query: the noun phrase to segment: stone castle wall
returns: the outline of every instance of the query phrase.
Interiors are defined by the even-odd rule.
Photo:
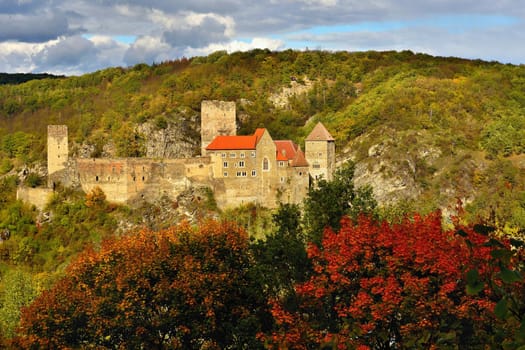
[[[322,176],[326,179],[331,180],[335,155],[335,142],[306,142],[305,156],[311,166],[293,167],[286,161],[276,161],[276,144],[266,129],[257,141],[255,150],[227,150],[211,152],[209,156],[176,159],[126,158],[68,159],[68,144],[67,125],[49,125],[48,130],[48,153],[49,189],[20,189],[20,198],[43,208],[51,190],[59,183],[65,186],[80,187],[86,194],[98,186],[106,195],[108,201],[132,204],[141,201],[153,202],[165,196],[175,201],[179,195],[192,187],[208,187],[212,190],[219,207],[236,206],[252,202],[270,208],[275,208],[280,203],[299,203],[307,196],[311,177]],[[201,116],[202,147],[205,148],[217,135],[236,135],[235,102],[202,101]]]
[[[305,141],[305,156],[310,165],[310,174],[314,180],[321,178],[328,181],[331,181],[333,176],[333,172],[335,168],[335,142],[319,141]]]
[[[182,192],[192,186],[213,188],[213,183],[211,175],[209,157],[202,157],[198,158],[157,160],[140,158],[103,159],[77,159],[77,170],[81,187],[86,193],[99,186],[106,195],[108,200],[121,203],[132,202],[139,200],[153,201],[164,196],[174,199]]]
[[[202,101],[201,106],[201,155],[205,155],[206,153],[205,149],[216,136],[223,135],[236,135],[237,130],[236,117],[236,107],[235,102],[217,101]]]
[[[51,198],[53,191],[51,188],[39,188],[19,187],[17,189],[16,198],[27,203],[30,203],[40,210],[42,211],[45,207]]]

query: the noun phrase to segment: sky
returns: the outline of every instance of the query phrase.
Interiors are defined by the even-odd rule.
[[[451,56],[525,65],[525,2],[519,0],[215,0],[0,0],[0,72],[24,72],[78,75],[114,66],[128,67],[140,63],[152,64],[184,57],[203,56],[218,50],[243,51],[259,48],[274,50],[295,49],[299,50],[314,49],[335,51],[408,50],[439,56]]]

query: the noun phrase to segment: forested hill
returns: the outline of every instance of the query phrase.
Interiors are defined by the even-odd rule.
[[[339,160],[351,159],[356,162],[356,184],[373,184],[375,195],[382,204],[395,203],[424,211],[451,206],[459,199],[466,203],[472,215],[523,225],[525,221],[525,128],[525,67],[477,60],[435,57],[409,52],[367,52],[281,51],[255,50],[243,53],[216,52],[208,56],[177,60],[150,66],[143,64],[128,68],[111,68],[77,77],[36,80],[17,85],[0,85],[0,155],[3,159],[0,169],[5,172],[23,164],[44,160],[46,124],[68,124],[73,153],[89,148],[93,155],[101,155],[110,140],[116,156],[140,156],[144,149],[139,143],[145,141],[136,126],[150,120],[158,129],[173,125],[186,129],[188,138],[197,140],[200,103],[203,99],[236,100],[241,133],[251,133],[257,127],[266,127],[274,139],[290,138],[300,143],[316,121],[322,121],[336,138]]]
[[[20,84],[31,80],[59,78],[63,78],[63,76],[58,76],[46,73],[0,73],[0,85],[11,84]]]

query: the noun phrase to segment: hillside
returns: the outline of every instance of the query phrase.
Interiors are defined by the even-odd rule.
[[[525,226],[525,67],[455,58],[435,57],[407,52],[308,52],[255,50],[250,52],[229,54],[217,52],[208,56],[126,68],[111,68],[77,77],[47,78],[0,85],[0,338],[12,335],[20,315],[20,308],[61,277],[72,260],[87,247],[98,247],[104,239],[123,235],[138,228],[163,229],[183,221],[212,217],[235,221],[257,237],[268,235],[275,229],[275,218],[265,209],[254,205],[218,212],[213,194],[208,191],[186,191],[174,201],[164,199],[135,208],[107,203],[104,193],[94,191],[86,194],[59,187],[43,214],[16,199],[16,187],[21,183],[35,188],[46,183],[46,132],[48,124],[65,124],[69,127],[70,154],[76,157],[190,157],[200,153],[200,106],[203,99],[236,101],[239,134],[252,134],[256,127],[266,127],[274,139],[291,139],[301,144],[317,121],[321,121],[335,138],[339,165],[350,159],[355,163],[354,183],[358,186],[371,185],[380,207],[377,214],[381,219],[394,220],[409,212],[430,213],[439,208],[447,214],[456,214],[459,202],[465,210],[460,219],[473,223],[489,223],[513,234]],[[280,220],[299,230],[299,211],[292,215],[286,211]],[[356,209],[367,204],[352,194]],[[8,299],[16,289],[17,300]]]
[[[37,80],[18,85],[0,86],[0,127],[2,171],[45,160],[45,126],[55,122],[69,125],[73,154],[80,156],[163,156],[150,151],[154,143],[149,136],[160,130],[183,130],[172,144],[184,144],[185,154],[198,153],[200,103],[203,99],[236,100],[241,134],[251,133],[256,127],[266,126],[274,139],[290,138],[300,143],[313,126],[313,121],[321,120],[336,138],[339,160],[353,159],[357,164],[356,183],[373,185],[377,199],[384,204],[398,203],[425,211],[454,206],[458,198],[470,206],[472,215],[525,224],[524,194],[525,108],[525,67],[488,62],[436,57],[408,52],[308,52],[255,50],[250,52],[229,54],[217,52],[209,56],[167,62],[153,66],[139,65],[129,68],[112,68],[78,77]],[[146,122],[149,127],[138,127]]]

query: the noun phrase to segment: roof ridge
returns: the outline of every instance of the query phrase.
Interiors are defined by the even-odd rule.
[[[336,141],[333,137],[328,131],[324,125],[320,122],[318,122],[310,133],[306,138],[305,141]]]
[[[294,158],[291,163],[291,166],[296,167],[302,167],[309,166],[309,164],[303,152],[299,147]]]

